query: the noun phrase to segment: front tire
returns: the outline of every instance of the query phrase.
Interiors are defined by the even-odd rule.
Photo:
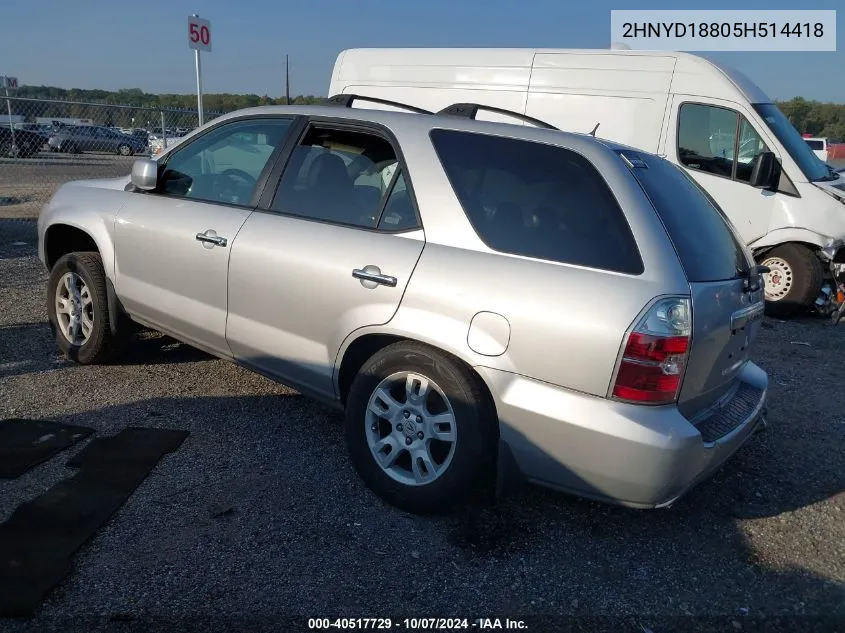
[[[765,275],[765,289],[766,313],[773,317],[784,318],[792,317],[812,306],[820,294],[824,276],[821,262],[811,250],[801,244],[787,243],[772,249],[762,259],[761,264],[768,267],[772,270]]]
[[[129,156],[133,154],[133,150],[129,145],[125,144],[121,144],[118,148],[118,154],[122,156]]]
[[[124,332],[112,333],[109,315],[105,273],[100,254],[96,252],[78,252],[68,254],[59,259],[53,267],[48,280],[47,305],[49,323],[59,349],[71,360],[83,365],[104,363],[116,357],[123,348],[125,337]]]
[[[416,342],[401,341],[380,350],[364,364],[353,382],[346,402],[345,435],[352,463],[364,482],[382,499],[405,511],[420,514],[445,512],[469,499],[472,494],[488,483],[495,460],[497,425],[494,411],[480,388],[479,379],[457,360],[442,351]]]

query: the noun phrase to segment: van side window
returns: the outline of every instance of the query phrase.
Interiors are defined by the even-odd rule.
[[[681,106],[679,113],[678,138],[678,157],[681,164],[689,168],[744,182],[749,182],[755,160],[763,152],[770,151],[762,139],[749,122],[735,111],[725,108],[701,104],[686,103]],[[737,144],[737,132],[739,132],[739,141]]]
[[[642,274],[644,267],[636,242],[626,218],[608,185],[591,162],[576,152],[548,144],[478,133],[435,129],[430,134],[433,145],[461,205],[479,238],[491,249],[504,253],[635,275]]]
[[[738,153],[736,164],[736,179],[745,182],[749,182],[755,161],[761,153],[769,151],[769,149],[754,128],[744,117],[741,117]]]

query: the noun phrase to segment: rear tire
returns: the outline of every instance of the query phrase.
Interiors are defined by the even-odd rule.
[[[765,274],[766,290],[766,313],[771,316],[782,318],[792,317],[813,306],[820,293],[824,276],[821,262],[811,250],[801,244],[787,243],[774,248],[761,258],[761,264],[770,268],[772,272]]]
[[[446,512],[458,505],[468,502],[473,492],[482,492],[492,479],[496,444],[497,424],[494,411],[481,389],[477,377],[457,360],[440,350],[416,342],[402,341],[381,349],[365,363],[352,383],[345,407],[345,436],[352,463],[364,482],[381,498],[396,507],[412,513],[427,514]],[[428,383],[428,397],[417,398],[416,385]],[[387,394],[390,403],[377,394]]]
[[[129,332],[125,327],[115,335],[111,330],[105,274],[100,254],[96,252],[77,252],[65,255],[56,262],[49,275],[47,294],[48,319],[58,347],[69,359],[82,365],[106,363],[116,357],[123,349]],[[75,328],[69,325],[76,316],[74,323],[79,323]]]

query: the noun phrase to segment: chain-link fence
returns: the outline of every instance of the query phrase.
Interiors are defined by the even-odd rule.
[[[20,231],[31,232],[31,224],[59,186],[71,180],[128,176],[135,157],[154,155],[197,127],[197,110],[181,110],[10,97],[0,96],[0,247],[18,239]],[[204,111],[204,123],[222,114]],[[21,222],[29,226],[22,229]]]

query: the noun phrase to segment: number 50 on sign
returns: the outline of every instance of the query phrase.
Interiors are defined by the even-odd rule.
[[[192,16],[189,19],[189,48],[202,51],[211,52],[211,40],[210,21]]]

